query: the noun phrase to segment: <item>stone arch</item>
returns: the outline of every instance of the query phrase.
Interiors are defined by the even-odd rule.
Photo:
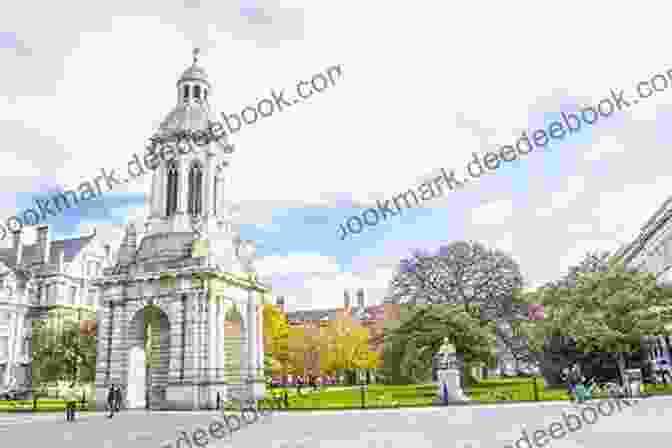
[[[137,393],[139,389],[146,394],[144,400],[138,396],[128,397],[129,404],[142,402],[147,406],[146,399],[149,398],[151,407],[158,407],[165,398],[165,393],[168,381],[170,358],[170,328],[171,324],[170,313],[158,304],[144,301],[136,305],[130,314],[127,337],[129,356],[128,386],[127,393]],[[131,371],[131,368],[142,368],[137,365],[139,359],[143,359],[139,352],[144,353],[145,369],[144,374],[138,371]],[[137,384],[138,378],[144,378],[145,382],[144,388]],[[151,343],[148,339],[149,327],[151,330]],[[150,353],[146,353],[149,348]]]

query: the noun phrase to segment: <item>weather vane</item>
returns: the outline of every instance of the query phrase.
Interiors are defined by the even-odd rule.
[[[193,54],[193,62],[194,66],[196,64],[198,60],[198,56],[200,52],[200,49],[198,48],[194,48],[192,52]]]

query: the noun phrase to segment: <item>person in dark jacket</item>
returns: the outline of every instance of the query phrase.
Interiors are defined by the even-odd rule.
[[[117,413],[121,410],[122,400],[122,390],[120,385],[117,385],[116,387],[114,401],[115,410]]]
[[[115,386],[111,385],[108,390],[107,401],[108,408],[110,411],[109,418],[112,418],[114,414],[115,406]]]

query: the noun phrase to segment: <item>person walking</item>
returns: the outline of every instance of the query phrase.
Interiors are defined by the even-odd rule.
[[[120,385],[117,385],[115,389],[114,404],[115,410],[118,414],[120,412],[122,403],[122,390]]]
[[[111,384],[108,390],[107,401],[108,408],[110,412],[110,413],[107,418],[112,418],[114,414],[115,408],[115,394],[116,390],[114,384]]]
[[[64,393],[64,398],[66,406],[66,421],[74,421],[75,417],[77,397],[75,389],[75,384],[73,381]]]

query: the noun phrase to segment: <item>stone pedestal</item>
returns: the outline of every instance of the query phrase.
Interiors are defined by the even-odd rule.
[[[466,396],[460,385],[460,371],[457,369],[443,369],[438,371],[438,382],[437,399],[442,403],[467,402],[471,401],[469,397]]]

